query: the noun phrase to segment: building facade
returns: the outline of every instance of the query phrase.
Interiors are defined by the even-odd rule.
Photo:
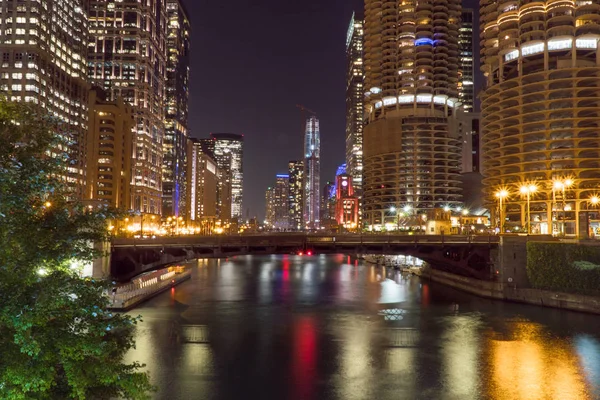
[[[84,200],[102,203],[123,210],[130,210],[132,201],[131,196],[131,156],[135,123],[134,112],[132,106],[126,104],[120,98],[115,101],[107,101],[107,94],[101,88],[95,88],[90,91],[89,98],[89,107],[88,130],[86,137],[86,153],[87,157],[86,170],[86,187]]]
[[[200,141],[193,139],[188,139],[186,162],[187,171],[185,175],[187,181],[185,186],[186,190],[185,196],[187,200],[186,219],[190,225],[200,229],[201,233],[206,234],[212,233],[217,219],[217,207],[218,201],[217,192],[219,175],[217,163],[211,156],[205,152]]]
[[[363,158],[363,129],[364,107],[364,53],[363,49],[364,41],[364,21],[358,18],[353,14],[349,27],[347,35],[346,50],[347,69],[346,74],[346,162],[349,170],[354,180],[354,185],[357,191],[361,192],[362,186]]]
[[[385,2],[365,0],[365,126],[363,136],[364,159],[363,220],[368,227],[377,230],[395,222],[397,218],[389,209],[408,209],[415,214],[440,206],[458,207],[461,201],[459,174],[460,170],[461,144],[456,118],[458,108],[459,54],[458,34],[461,16],[461,0],[435,0],[428,2],[397,0]]]
[[[89,87],[86,70],[86,59],[88,36],[87,2],[82,0],[53,1],[49,0],[24,0],[19,2],[11,1],[0,1],[0,52],[2,56],[2,63],[0,67],[0,90],[10,101],[22,101],[37,104],[55,118],[59,125],[61,143],[55,151],[56,155],[67,153],[70,161],[65,168],[64,178],[76,198],[83,198],[85,186],[85,135],[87,128]]]
[[[243,216],[243,147],[244,138],[242,135],[227,133],[211,133],[209,141],[205,141],[205,146],[214,156],[219,168],[220,173],[219,182],[219,198],[218,213],[219,217],[222,221],[241,220]]]
[[[304,166],[303,161],[290,161],[288,165],[289,185],[289,211],[290,229],[298,231],[304,229],[303,216],[304,173]]]
[[[335,186],[334,182],[326,181],[324,185],[321,193],[320,216],[320,221],[322,226],[331,226],[335,218]]]
[[[354,191],[353,184],[353,180],[351,176],[347,174],[341,174],[336,177],[335,210],[335,219],[339,227],[340,227],[346,230],[356,230],[359,226],[359,200]]]
[[[286,174],[280,174],[276,176],[276,182],[273,188],[272,203],[271,207],[272,211],[271,222],[271,229],[279,231],[286,231],[290,229],[290,212],[289,205],[290,183],[290,177]]]
[[[506,227],[528,230],[532,233],[549,233],[587,237],[587,219],[581,211],[586,209],[588,201],[598,190],[600,179],[600,151],[598,145],[600,137],[600,93],[598,86],[600,75],[600,57],[597,44],[600,38],[599,5],[590,1],[571,2],[551,1],[544,3],[515,3],[509,6],[489,0],[480,2],[481,26],[481,62],[486,84],[482,99],[482,154],[486,199],[493,210],[498,202],[495,196],[504,187],[510,194],[505,200]]]
[[[133,106],[136,114],[136,125],[132,158],[133,210],[144,213],[160,214],[162,206],[162,180],[164,127],[165,117],[166,49],[167,28],[168,24],[166,0],[148,0],[144,2],[117,2],[102,0],[89,0],[90,10],[89,16],[90,34],[88,53],[88,77],[95,84],[106,90],[112,99],[120,97]]]
[[[461,173],[477,172],[481,173],[480,124],[480,113],[464,113],[461,118],[459,124],[459,129],[462,139],[462,168]]]
[[[163,193],[162,210],[163,215],[169,215],[178,216],[184,213],[185,208],[186,180],[185,174],[186,170],[185,161],[188,136],[188,113],[190,62],[190,22],[181,0],[167,0],[168,31],[167,36],[167,65],[166,98],[165,133],[163,144],[163,161],[162,184]]]
[[[460,65],[458,87],[458,98],[462,105],[463,109],[467,112],[473,112],[475,95],[474,76],[475,65],[474,58],[474,33],[473,29],[474,13],[473,9],[464,9],[462,12],[461,22],[459,32],[459,61]]]
[[[309,230],[319,229],[320,225],[320,203],[321,199],[320,174],[320,134],[319,121],[316,117],[312,116],[306,120],[306,127],[304,145],[304,191],[303,196],[304,206],[303,211],[305,228]]]
[[[266,229],[269,230],[273,229],[274,224],[275,220],[275,210],[274,191],[274,187],[268,187],[265,194],[265,202],[266,206],[265,215],[265,219],[264,224]]]

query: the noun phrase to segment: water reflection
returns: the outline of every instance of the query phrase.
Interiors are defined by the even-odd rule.
[[[159,389],[156,399],[228,399],[251,398],[278,399],[444,399],[600,399],[600,317],[483,300],[343,256],[327,257],[290,256],[248,257],[194,262],[194,275],[192,280],[148,302],[131,314],[143,314],[144,320],[137,333],[137,348],[128,358],[145,363]]]

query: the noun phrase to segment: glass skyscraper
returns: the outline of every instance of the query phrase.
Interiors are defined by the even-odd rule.
[[[363,169],[363,130],[364,108],[364,54],[363,49],[364,35],[363,20],[357,18],[353,14],[347,34],[346,51],[347,66],[346,77],[346,161],[348,168],[348,173],[352,176],[354,187],[359,193],[362,189]]]
[[[306,120],[305,138],[304,143],[304,165],[305,169],[304,186],[304,222],[305,228],[311,230],[320,228],[320,194],[321,190],[320,183],[320,136],[319,121],[316,117],[312,116]]]
[[[190,24],[188,16],[180,0],[167,0],[168,27],[167,46],[168,55],[167,62],[165,136],[163,144],[164,151],[162,184],[163,192],[162,211],[164,215],[173,215],[178,216],[184,213],[185,208],[185,182],[186,146],[188,135],[188,113],[190,62],[189,58],[190,42]]]
[[[166,0],[150,0],[142,2],[119,2],[103,0],[90,0],[90,34],[88,58],[88,75],[91,81],[106,90],[112,98],[122,97],[125,102],[133,106],[136,117],[132,170],[132,209],[143,213],[160,214],[162,207],[162,194],[163,142],[165,134],[165,106],[167,17]]]
[[[2,56],[0,70],[0,91],[11,101],[22,101],[37,104],[55,118],[60,125],[60,132],[62,140],[58,153],[67,153],[71,161],[65,168],[64,178],[75,197],[83,198],[85,155],[85,134],[87,129],[88,111],[88,86],[86,68],[86,57],[89,32],[88,27],[87,2],[82,0],[64,0],[60,1],[40,0],[25,0],[21,1],[0,1],[0,52]]]

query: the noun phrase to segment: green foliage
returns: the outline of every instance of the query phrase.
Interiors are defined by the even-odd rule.
[[[141,364],[124,364],[123,357],[134,346],[133,335],[136,319],[106,311],[108,300],[105,295],[109,283],[78,277],[78,271],[72,268],[73,261],[90,261],[99,256],[89,244],[107,239],[107,219],[115,217],[115,212],[103,207],[89,208],[71,201],[61,177],[65,175],[68,158],[58,150],[68,145],[68,136],[59,125],[32,106],[0,99],[0,227],[0,399],[105,399],[117,397],[132,399],[146,399],[151,388],[147,374],[140,371]]]
[[[600,295],[600,247],[563,243],[544,243],[528,242],[527,247],[527,270],[529,279],[534,288],[559,291],[578,294],[593,295]]]

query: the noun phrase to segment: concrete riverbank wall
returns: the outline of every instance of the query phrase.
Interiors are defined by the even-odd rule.
[[[537,289],[524,288],[520,288],[516,286],[499,282],[490,282],[482,281],[428,268],[415,273],[423,278],[469,293],[482,297],[498,300],[522,303],[546,307],[558,308],[566,310],[600,314],[600,297],[593,296],[589,296]]]

